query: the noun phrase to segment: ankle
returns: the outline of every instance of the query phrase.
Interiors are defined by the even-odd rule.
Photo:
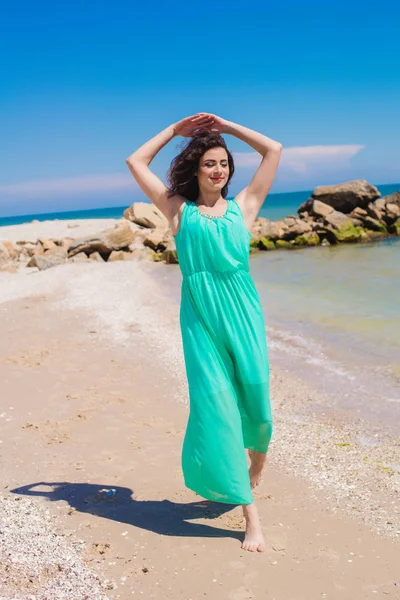
[[[246,521],[253,520],[257,518],[258,518],[258,513],[257,508],[255,502],[250,503],[252,504],[242,505],[243,511],[243,515]]]

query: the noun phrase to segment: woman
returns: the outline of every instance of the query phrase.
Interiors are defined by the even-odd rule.
[[[281,144],[257,132],[209,113],[198,113],[169,126],[134,152],[126,161],[131,172],[143,191],[165,216],[169,222],[175,239],[179,262],[183,277],[180,321],[190,400],[190,412],[182,452],[182,465],[186,486],[209,500],[242,505],[247,527],[242,548],[251,551],[265,551],[264,540],[252,491],[259,483],[272,433],[272,421],[269,394],[269,364],[264,319],[259,297],[249,272],[249,246],[252,226],[273,182],[280,158]],[[231,200],[227,201],[228,185],[234,171],[234,162],[221,134],[231,134],[252,146],[263,158],[250,183]],[[169,188],[149,169],[149,164],[159,151],[177,135],[192,138],[185,148],[172,162],[168,176]],[[245,448],[249,449],[250,469],[247,465]]]

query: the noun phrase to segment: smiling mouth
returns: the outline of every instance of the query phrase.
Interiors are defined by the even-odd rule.
[[[220,177],[222,178],[211,178],[212,180],[219,181],[220,181],[224,178]]]

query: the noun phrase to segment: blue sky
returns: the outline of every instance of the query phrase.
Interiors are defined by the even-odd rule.
[[[109,2],[28,3],[23,0],[2,10],[0,20],[1,81],[0,109],[2,116],[0,143],[0,216],[130,204],[142,195],[126,168],[125,158],[142,143],[173,122],[200,111],[211,112],[261,132],[283,143],[284,152],[272,192],[311,189],[315,186],[362,177],[375,184],[400,182],[400,49],[397,30],[400,13],[397,2],[259,1],[240,4],[236,2]],[[229,192],[236,194],[251,178],[261,157],[248,146],[232,136],[224,136],[238,166]],[[165,147],[152,163],[152,168],[162,179],[185,138],[178,137]]]

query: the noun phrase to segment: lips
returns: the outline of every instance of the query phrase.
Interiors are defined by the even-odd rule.
[[[210,178],[215,181],[219,181],[223,180],[222,176],[221,178]]]

